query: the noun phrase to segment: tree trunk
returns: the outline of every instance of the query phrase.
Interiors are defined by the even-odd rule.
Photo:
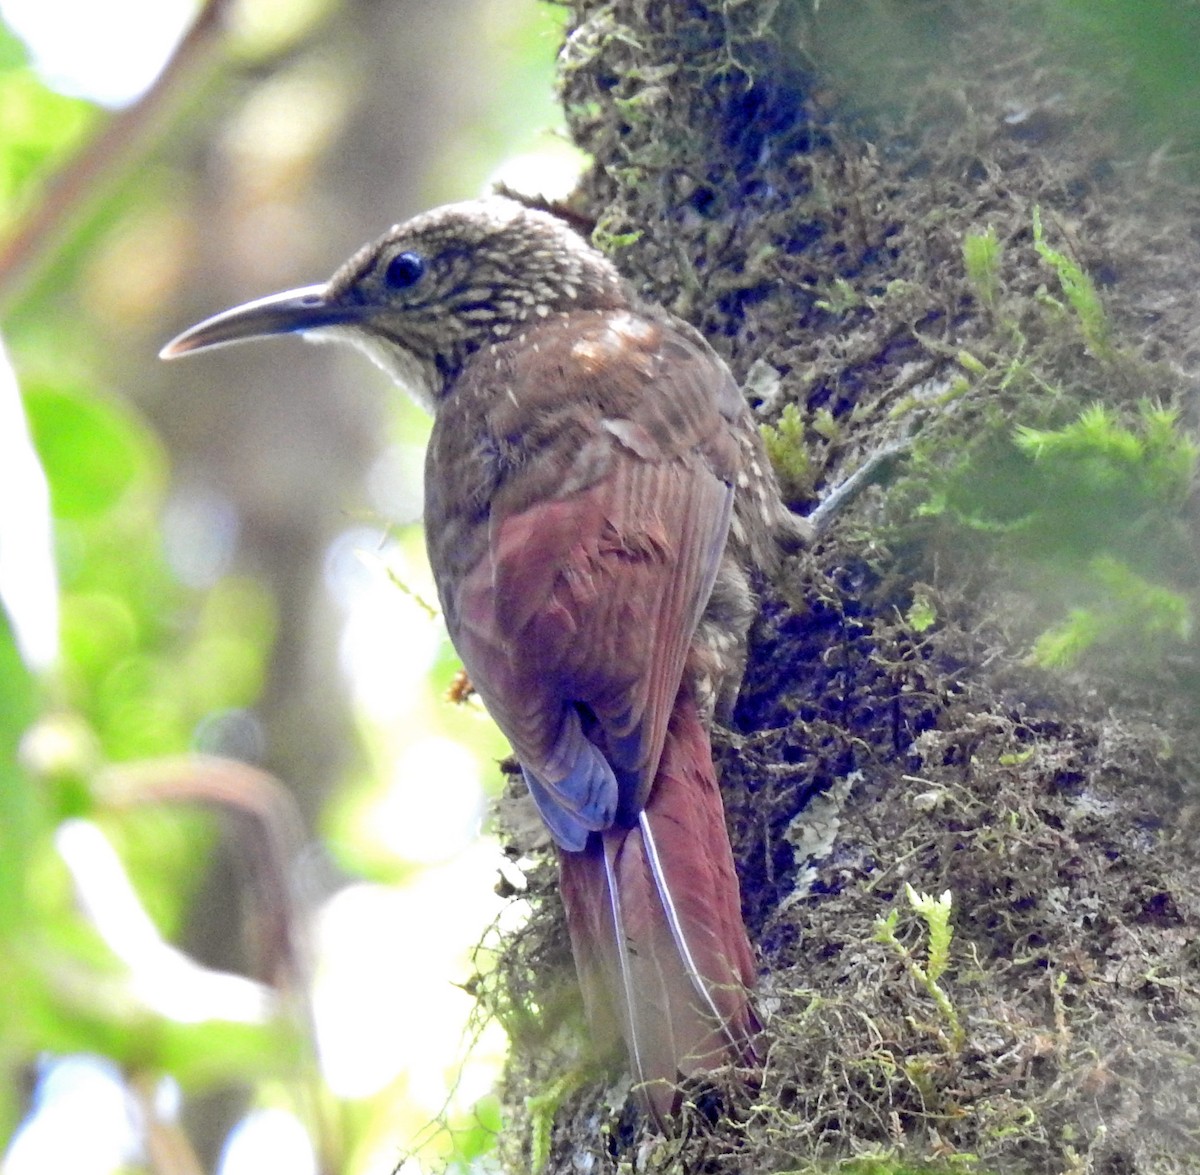
[[[1196,591],[1193,452],[1197,198],[1150,123],[1129,117],[1119,78],[1071,54],[1086,42],[1046,24],[1065,5],[771,0],[576,0],[561,61],[563,95],[574,136],[596,159],[584,189],[597,240],[646,294],[694,322],[726,356],[761,414],[782,479],[803,513],[876,450],[901,442],[909,455],[888,486],[872,488],[817,549],[797,557],[764,593],[764,611],[734,727],[715,737],[771,1043],[760,1077],[698,1088],[675,1137],[649,1149],[612,1073],[559,1081],[579,1060],[580,1025],[549,861],[528,872],[535,915],[502,955],[496,999],[516,1040],[508,1080],[510,1162],[548,1159],[545,1171],[777,1172],[853,1156],[897,1154],[910,1163],[977,1155],[982,1170],[1136,1172],[1198,1170],[1200,1147],[1199,881],[1194,851],[1197,663],[1188,623]],[[952,939],[943,971],[936,904],[916,901],[950,891]],[[553,1111],[549,1149],[537,1138]]]

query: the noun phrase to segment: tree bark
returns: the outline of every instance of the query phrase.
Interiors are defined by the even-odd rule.
[[[824,3],[777,0],[575,0],[560,66],[563,97],[575,139],[595,157],[581,200],[602,245],[643,292],[700,326],[746,383],[797,509],[804,512],[870,455],[890,443],[908,446],[906,466],[770,585],[734,727],[715,737],[771,1043],[761,1075],[697,1089],[674,1138],[648,1146],[612,1072],[583,1078],[568,1095],[546,1095],[580,1057],[564,932],[547,861],[528,871],[535,916],[502,956],[496,998],[516,1041],[507,1081],[510,1162],[549,1158],[544,1170],[774,1172],[863,1155],[898,1155],[910,1163],[976,1156],[982,1170],[1136,1172],[1197,1170],[1200,875],[1191,846],[1196,790],[1196,650],[1186,624],[1195,600],[1194,451],[1196,196],[1162,142],[1120,134],[1128,111],[1118,79],[1081,69],[1045,23],[1052,4]],[[906,889],[951,899],[949,962],[942,972],[930,904],[918,912]],[[548,1156],[535,1139],[554,1105]],[[1153,449],[1174,472],[1157,477]]]

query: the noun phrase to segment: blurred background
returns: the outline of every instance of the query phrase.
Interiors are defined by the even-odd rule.
[[[527,0],[0,0],[0,694],[0,1120],[3,1175],[145,1171],[269,1172],[483,1170],[499,1119],[492,1089],[506,1045],[499,1027],[476,1024],[466,986],[487,960],[488,929],[522,911],[494,893],[504,859],[481,827],[504,745],[478,706],[445,700],[457,665],[435,610],[419,524],[425,420],[364,359],[289,339],[162,364],[156,351],[184,325],[249,297],[323,279],[357,247],[395,222],[436,203],[474,196],[499,177],[526,191],[562,193],[580,165],[560,133],[552,79],[565,10]],[[189,751],[241,760],[262,770],[180,760]]]

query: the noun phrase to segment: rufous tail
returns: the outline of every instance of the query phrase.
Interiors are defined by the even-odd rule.
[[[660,1124],[678,1108],[679,1080],[730,1063],[753,1064],[758,1023],[749,995],[754,981],[754,958],[740,912],[740,895],[708,736],[686,691],[675,704],[655,781],[636,826],[593,834],[583,852],[560,852],[560,882],[576,964],[591,1027],[601,1046],[623,1036],[639,1098]]]

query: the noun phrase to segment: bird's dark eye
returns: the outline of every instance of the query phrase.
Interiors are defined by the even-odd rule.
[[[406,251],[398,254],[389,261],[384,273],[384,280],[389,287],[396,290],[406,289],[416,284],[425,272],[425,261],[420,253]]]

